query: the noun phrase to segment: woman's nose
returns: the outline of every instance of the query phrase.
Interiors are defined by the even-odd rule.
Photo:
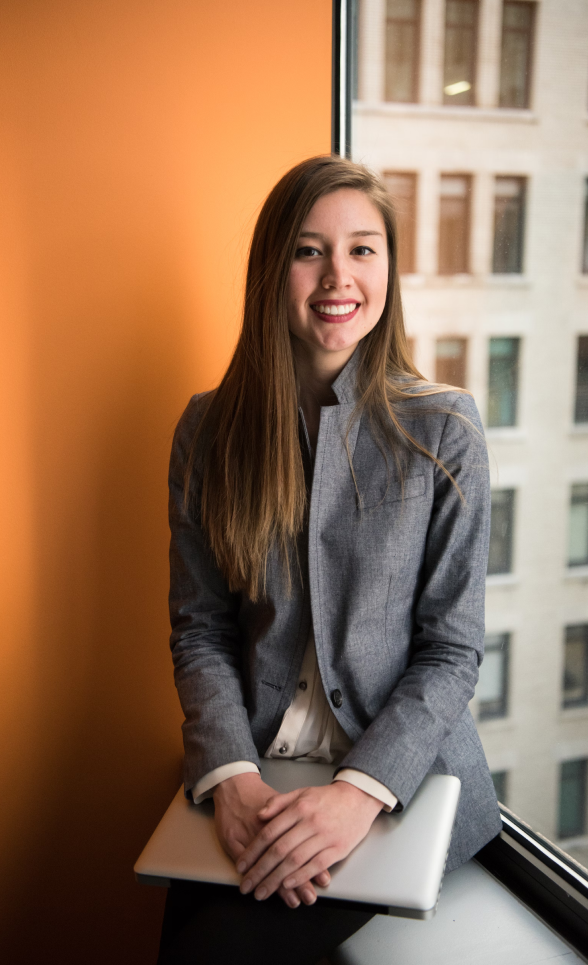
[[[322,279],[322,284],[325,289],[342,289],[350,286],[353,282],[353,278],[348,264],[345,258],[338,256],[332,256],[329,261]]]

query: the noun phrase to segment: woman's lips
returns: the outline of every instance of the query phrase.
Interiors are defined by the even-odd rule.
[[[360,306],[358,302],[342,301],[334,301],[318,302],[310,306],[313,312],[322,320],[329,323],[339,323],[346,322],[355,317]],[[327,313],[318,310],[327,308],[332,310]],[[337,308],[337,313],[332,311]],[[340,314],[342,308],[344,312]]]

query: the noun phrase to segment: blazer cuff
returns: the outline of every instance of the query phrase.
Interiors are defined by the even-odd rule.
[[[387,787],[375,779],[361,771],[350,768],[342,768],[332,780],[337,781],[342,780],[355,786],[383,803],[384,809],[388,813],[392,811],[398,802],[398,799],[391,793]]]
[[[198,804],[207,798],[212,797],[212,792],[217,785],[228,778],[244,773],[260,773],[258,767],[250,761],[237,761],[216,768],[206,774],[191,790],[194,803]]]

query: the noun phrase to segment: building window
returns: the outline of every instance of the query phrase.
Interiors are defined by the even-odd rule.
[[[563,694],[563,704],[564,708],[584,705],[588,704],[588,624],[566,627],[564,659]]]
[[[469,273],[469,238],[470,216],[471,175],[442,175],[440,186],[439,258],[439,274],[445,275]]]
[[[508,779],[508,771],[497,771],[490,774],[494,785],[497,800],[504,805],[507,805]]]
[[[523,246],[526,179],[521,177],[500,176],[495,178],[494,201],[494,226],[493,273],[521,273],[523,269]]]
[[[487,634],[485,641],[485,651],[476,691],[479,703],[479,721],[506,716],[508,711],[508,694],[509,634]]]
[[[572,485],[569,520],[569,543],[568,566],[581,566],[588,565],[588,483],[580,483]]]
[[[466,357],[467,343],[465,339],[460,338],[438,339],[436,345],[436,382],[464,388],[466,387]]]
[[[393,199],[396,216],[398,241],[398,270],[400,274],[413,273],[415,269],[416,221],[416,199],[417,177],[416,173],[398,172],[384,172],[384,181]]]
[[[560,838],[569,838],[586,834],[586,805],[587,759],[577,759],[561,763],[560,780],[559,811],[559,824],[558,833]]]
[[[477,38],[478,0],[446,0],[445,13],[444,77],[443,84],[444,103],[456,105],[475,105],[476,42]]]
[[[519,369],[519,352],[520,338],[496,337],[489,340],[488,413],[487,423],[489,427],[516,426],[517,416],[518,381]]]
[[[575,422],[578,423],[588,422],[588,335],[584,335],[578,337],[577,362],[576,396],[575,403]]]
[[[385,100],[389,101],[415,103],[418,99],[419,47],[420,37],[420,0],[386,0],[386,50],[385,73]]]
[[[528,108],[530,101],[530,90],[535,2],[516,0],[507,0],[503,6],[499,103],[501,108]]]
[[[512,568],[512,554],[515,494],[514,489],[492,490],[490,547],[489,552],[488,575],[492,575],[510,573]]]

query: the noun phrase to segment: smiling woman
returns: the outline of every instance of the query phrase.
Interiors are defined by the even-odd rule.
[[[459,776],[463,788],[447,868],[458,867],[501,830],[494,789],[468,706],[476,684],[484,634],[483,605],[489,529],[488,463],[476,407],[467,393],[425,383],[408,357],[398,286],[394,216],[387,193],[378,178],[359,165],[329,156],[308,159],[281,178],[261,210],[251,245],[242,333],[227,373],[216,392],[193,397],[176,430],[170,467],[171,593],[172,648],[178,692],[184,710],[185,790],[196,802],[213,795],[218,837],[244,878],[238,895],[194,885],[170,893],[159,964],[239,962],[243,965],[310,965],[367,922],[371,913],[316,907],[316,885],[329,886],[329,866],[347,856],[364,838],[379,811],[405,808],[428,772]],[[337,768],[332,785],[278,794],[260,779],[260,756],[332,762]]]

